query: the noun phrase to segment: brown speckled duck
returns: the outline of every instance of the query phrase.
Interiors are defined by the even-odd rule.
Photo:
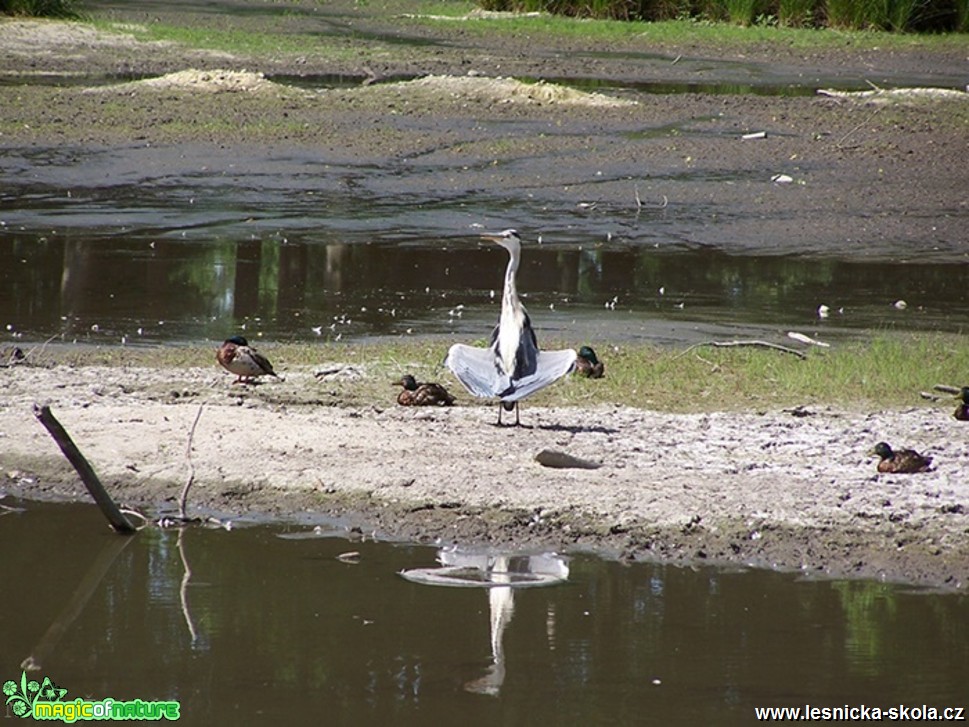
[[[957,407],[954,413],[955,420],[964,421],[969,421],[969,387],[962,387],[959,394],[955,396],[961,402]]]
[[[412,375],[406,374],[393,384],[404,387],[397,397],[398,404],[405,406],[451,406],[455,399],[442,385],[435,383],[418,383]]]
[[[902,449],[895,451],[885,442],[879,442],[870,453],[881,458],[877,466],[878,471],[884,473],[915,473],[928,471],[931,466],[932,458],[920,454],[916,451],[911,449]]]
[[[578,374],[590,378],[602,378],[604,374],[604,365],[598,358],[594,350],[589,345],[584,345],[579,349],[576,361],[576,370]]]
[[[217,351],[217,360],[225,369],[238,377],[232,384],[245,383],[252,383],[256,378],[267,375],[280,378],[275,372],[270,361],[249,345],[246,339],[241,336],[234,336],[225,340]]]

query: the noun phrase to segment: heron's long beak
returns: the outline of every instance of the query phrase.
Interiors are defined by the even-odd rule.
[[[480,236],[481,239],[496,243],[500,243],[505,237],[495,233],[482,233]]]

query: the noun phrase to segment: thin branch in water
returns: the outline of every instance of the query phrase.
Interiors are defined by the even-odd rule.
[[[192,448],[195,432],[205,404],[203,402],[199,407],[189,433],[186,449],[186,461],[188,465],[189,475],[181,493],[179,500],[179,518],[184,521],[187,519],[186,512],[186,506],[188,494],[194,481],[195,473],[194,465],[192,459]]]

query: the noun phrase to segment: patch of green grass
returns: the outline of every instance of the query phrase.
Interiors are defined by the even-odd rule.
[[[963,337],[938,334],[881,336],[867,343],[838,344],[829,349],[811,348],[804,360],[780,351],[755,347],[669,349],[640,345],[596,346],[606,366],[606,376],[598,381],[573,376],[546,389],[528,400],[535,405],[576,407],[616,404],[670,412],[769,410],[802,405],[815,406],[825,405],[885,409],[925,404],[918,394],[936,384],[969,385],[964,363],[969,357],[969,342]],[[437,381],[449,387],[463,406],[478,404],[441,364],[452,340],[429,338],[372,343],[360,343],[256,344],[285,378],[287,371],[322,370],[337,362],[351,365],[363,374],[357,380],[328,382],[341,405],[361,405],[388,400],[391,382],[408,371],[421,380]],[[50,349],[54,361],[73,364],[127,365],[157,367],[215,366],[213,348],[77,348]],[[549,350],[567,344],[545,341]],[[485,345],[485,340],[470,343]]]
[[[922,35],[878,33],[847,30],[832,30],[820,32],[812,28],[774,27],[766,23],[744,27],[727,23],[704,22],[688,17],[659,21],[583,20],[564,16],[538,15],[478,19],[461,26],[466,32],[481,34],[499,32],[526,37],[534,35],[557,36],[568,39],[583,39],[597,43],[603,47],[635,46],[650,47],[677,46],[713,46],[723,48],[738,48],[753,45],[777,46],[793,50],[850,47],[863,50],[891,50],[920,49],[940,51],[964,49],[966,40],[957,34]],[[430,23],[451,22],[424,18],[422,22]]]
[[[120,28],[113,22],[98,20],[92,23],[101,30],[112,32],[123,31],[142,41],[155,41],[168,42],[192,48],[223,52],[244,56],[307,55],[337,59],[351,59],[360,57],[362,49],[351,44],[332,42],[323,37],[298,33],[274,32],[269,28],[258,32],[241,29],[204,26],[185,26],[154,23],[143,25],[125,25]],[[368,44],[373,51],[374,44]]]
[[[735,24],[748,25],[756,20],[764,24],[773,24],[780,15],[790,18],[789,9],[781,7],[789,0],[479,0],[483,9],[526,12],[538,10],[569,17],[589,17],[604,19],[666,20],[683,17],[708,21],[728,21]],[[939,32],[961,31],[959,9],[949,0],[808,0],[806,7],[796,9],[797,16],[803,19],[806,13],[812,23],[850,29],[874,29],[904,32],[918,29]]]
[[[794,28],[809,28],[815,26],[816,4],[813,0],[778,0],[778,21],[783,26]]]
[[[78,3],[74,0],[0,0],[0,14],[20,16],[41,17],[72,18],[79,18]]]
[[[462,33],[483,35],[495,33],[526,37],[536,35],[586,40],[606,47],[677,46],[692,45],[734,48],[755,44],[774,45],[793,50],[847,46],[863,50],[877,47],[885,51],[921,48],[928,50],[963,49],[965,37],[941,34],[931,35],[887,34],[845,30],[820,32],[810,28],[776,27],[763,23],[743,27],[733,24],[698,21],[698,17],[726,16],[724,2],[737,5],[742,16],[752,22],[765,7],[763,0],[708,0],[703,16],[681,14],[675,19],[650,22],[634,20],[599,19],[591,20],[561,15],[544,14],[536,16],[513,15],[460,20],[476,6],[469,3],[444,4],[436,3],[421,7],[420,12],[400,20],[412,24],[434,25],[445,24],[450,29],[460,21]],[[95,26],[106,31],[122,30],[144,41],[165,41],[192,48],[225,52],[240,56],[308,55],[337,60],[375,60],[400,54],[402,49],[369,39],[353,42],[265,27],[258,31],[216,26],[185,26],[157,23],[119,28],[115,23],[96,19]],[[796,25],[788,17],[806,16],[809,12],[799,3],[806,2],[813,6],[814,0],[786,0],[781,24]],[[407,50],[419,56],[422,51],[416,47]],[[850,4],[853,0],[829,0]],[[916,0],[893,0],[897,2],[912,2]]]

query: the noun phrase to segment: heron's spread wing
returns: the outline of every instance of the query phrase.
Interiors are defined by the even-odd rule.
[[[489,348],[477,348],[461,344],[455,344],[450,349],[445,364],[471,394],[480,397],[488,397],[499,396],[511,386],[510,378],[500,372],[494,351]]]
[[[513,379],[512,384],[512,391],[501,395],[502,401],[512,402],[520,400],[553,383],[572,371],[575,365],[576,351],[569,349],[556,351],[538,351],[536,364],[534,372],[521,378]]]
[[[480,397],[500,397],[503,401],[512,402],[520,400],[553,383],[572,371],[575,365],[576,352],[570,349],[555,351],[538,351],[532,348],[528,351],[533,364],[524,368],[524,375],[511,377],[501,372],[498,357],[492,348],[477,348],[457,343],[450,348],[445,364],[472,395]]]

